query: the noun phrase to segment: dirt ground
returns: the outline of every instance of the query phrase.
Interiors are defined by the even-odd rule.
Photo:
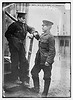
[[[68,57],[64,57],[56,56],[55,58],[55,62],[54,62],[52,70],[52,73],[51,80],[52,78],[51,83],[48,93],[48,96],[46,97],[50,98],[53,97],[51,98],[56,97],[54,98],[59,97],[70,97],[71,95],[71,89],[70,80],[71,82],[70,75],[71,75],[70,72],[71,72],[70,69],[71,65],[70,67],[70,58]],[[8,92],[4,93],[4,97],[8,97],[12,98],[15,97],[22,98],[20,97],[25,98],[25,97],[30,98],[39,98],[41,97],[41,93],[42,93],[44,87],[42,86],[44,86],[43,75],[43,71],[41,71],[39,75],[40,79],[40,93],[38,94],[35,93],[30,91],[30,90],[25,88],[24,86],[24,88],[18,85],[14,86],[13,86],[12,91],[13,92]],[[30,77],[30,85],[32,88],[33,84],[32,79]],[[12,86],[13,85],[15,84],[9,83],[7,84]]]

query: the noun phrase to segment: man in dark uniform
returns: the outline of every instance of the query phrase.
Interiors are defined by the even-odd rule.
[[[37,52],[35,60],[35,64],[32,70],[31,71],[33,81],[34,85],[34,88],[30,89],[38,93],[39,91],[39,73],[41,70],[42,68],[44,72],[44,90],[42,94],[42,97],[46,97],[48,93],[48,90],[50,85],[51,79],[51,75],[52,65],[54,61],[55,53],[55,41],[53,36],[51,35],[50,30],[53,24],[52,22],[45,20],[43,20],[43,23],[42,28],[43,32],[41,36],[40,37],[38,33],[36,36],[36,39],[40,40],[39,41],[39,50]]]
[[[13,80],[12,78],[13,81],[17,80],[17,79],[19,75],[21,82],[22,80],[22,83],[30,81],[29,80],[28,74],[29,72],[29,65],[27,60],[25,56],[26,52],[24,46],[24,44],[23,44],[25,40],[27,33],[28,32],[32,34],[33,34],[34,30],[34,28],[29,27],[25,22],[25,17],[26,13],[18,12],[18,13],[17,17],[18,21],[14,22],[10,25],[5,33],[5,37],[6,37],[9,43],[8,42],[9,46],[9,47],[11,55],[11,70],[12,76]]]

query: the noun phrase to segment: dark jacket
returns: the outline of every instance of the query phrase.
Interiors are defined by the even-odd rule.
[[[6,37],[9,43],[10,44],[15,46],[18,47],[20,43],[22,43],[26,37],[27,33],[27,32],[32,33],[33,29],[33,28],[30,27],[26,24],[20,23],[22,22],[17,21],[15,22],[14,22],[10,25],[5,33],[5,37]],[[23,26],[24,25],[24,28]]]
[[[55,52],[55,40],[53,36],[48,32],[46,33],[44,33],[40,36],[39,41],[39,50],[41,58],[40,60],[41,64],[44,64],[46,62],[50,63],[50,64],[54,62]]]

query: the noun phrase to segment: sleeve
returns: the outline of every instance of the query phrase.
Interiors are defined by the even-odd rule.
[[[27,24],[27,31],[31,34],[36,30],[32,27],[29,27]]]
[[[9,42],[10,41],[11,41],[12,34],[14,33],[15,29],[14,23],[12,23],[8,28],[6,32],[5,31],[5,36]]]
[[[36,32],[35,29],[36,28],[31,27],[30,28],[27,24],[27,30],[31,35],[32,33],[34,37],[35,37],[38,41],[40,37],[37,30]],[[37,33],[36,35],[34,34]]]
[[[54,61],[55,53],[55,42],[54,38],[50,37],[49,40],[49,51],[48,56],[46,60],[46,62],[51,63],[55,62]]]

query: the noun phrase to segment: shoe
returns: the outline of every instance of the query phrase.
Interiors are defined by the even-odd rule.
[[[28,86],[24,85],[24,84],[23,82],[20,86],[23,91],[26,91],[24,90],[29,91],[30,91],[30,88]]]
[[[32,77],[33,79],[34,88],[31,88],[32,91],[38,93],[39,93],[40,86],[39,83],[39,77],[35,78],[37,77]]]
[[[29,83],[26,82],[26,81],[22,83],[24,84],[24,85],[29,88],[30,87]]]
[[[45,80],[44,83],[44,90],[41,96],[45,98],[46,97],[47,97],[48,92],[50,84],[50,80]]]
[[[39,89],[35,89],[34,87],[32,88],[30,88],[31,93],[32,92],[39,93]]]
[[[47,94],[43,92],[41,96],[42,98],[46,98],[47,96]]]
[[[28,88],[30,88],[29,82],[28,84],[26,81],[20,81],[23,83],[19,84]]]
[[[22,84],[22,81],[18,80],[17,80],[13,83],[18,84]]]

